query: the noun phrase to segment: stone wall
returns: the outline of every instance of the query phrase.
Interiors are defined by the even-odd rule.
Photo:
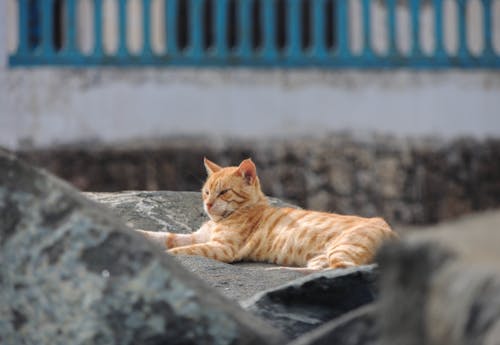
[[[368,216],[381,215],[393,223],[408,224],[421,224],[432,223],[471,212],[500,206],[500,140],[457,139],[452,141],[443,141],[435,139],[400,139],[384,136],[356,136],[344,133],[338,133],[323,137],[280,140],[244,141],[204,139],[173,139],[109,146],[89,145],[20,152],[25,158],[68,180],[82,190],[95,191],[139,190],[199,190],[205,177],[202,159],[204,155],[222,165],[235,164],[246,157],[252,157],[257,165],[265,193],[287,200],[307,208]]]

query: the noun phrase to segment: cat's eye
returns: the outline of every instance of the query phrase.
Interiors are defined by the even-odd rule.
[[[229,191],[231,189],[226,189],[224,190],[223,190],[219,192],[219,196],[223,195]]]
[[[206,189],[204,192],[205,195],[208,195],[209,193],[208,189],[207,191]]]

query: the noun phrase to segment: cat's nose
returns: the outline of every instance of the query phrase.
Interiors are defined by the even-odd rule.
[[[211,208],[213,204],[211,203],[206,203],[207,210],[208,209],[210,209]]]

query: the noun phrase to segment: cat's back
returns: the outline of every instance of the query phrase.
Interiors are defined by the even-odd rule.
[[[368,262],[377,247],[385,240],[390,238],[392,231],[388,224],[381,218],[363,218],[363,217],[289,208],[267,207],[262,213],[258,227],[249,239],[246,254],[250,259],[261,260],[266,260],[280,264],[303,266],[314,256],[321,253],[325,254],[333,248],[339,247],[343,250],[357,251],[360,246],[367,249],[366,259],[357,263]]]
[[[332,241],[338,237],[348,237],[354,241],[359,236],[367,236],[379,242],[396,236],[387,222],[383,219],[378,217],[368,218],[351,215],[345,215],[316,211],[290,208],[286,207],[270,207],[262,211],[262,216],[259,226],[259,230],[268,236],[273,237],[280,237],[287,236],[294,237],[297,241],[308,240]]]
[[[330,228],[341,227],[358,227],[367,226],[381,228],[390,230],[390,227],[386,221],[379,217],[368,218],[354,215],[345,215],[312,210],[308,210],[285,207],[276,207],[270,206],[262,212],[262,225],[282,227],[310,227]]]

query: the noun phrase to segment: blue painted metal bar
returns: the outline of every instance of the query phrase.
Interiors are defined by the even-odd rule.
[[[64,50],[66,54],[77,54],[76,41],[76,7],[75,0],[66,0],[67,12],[67,21],[66,19],[67,32],[65,46]]]
[[[103,56],[103,35],[102,24],[103,20],[102,11],[102,0],[94,0],[94,50],[93,54],[96,56]]]
[[[294,60],[300,58],[301,54],[301,38],[300,34],[302,29],[302,22],[300,19],[300,6],[301,0],[288,0],[287,13],[287,37],[288,45],[286,51],[286,56],[290,59]]]
[[[310,58],[305,58],[298,61],[291,61],[287,59],[277,60],[267,60],[260,58],[225,60],[209,56],[204,57],[201,61],[186,57],[182,55],[174,58],[154,55],[143,58],[131,57],[124,60],[112,55],[105,58],[91,55],[90,56],[80,55],[70,58],[63,54],[55,54],[49,57],[34,53],[30,55],[12,55],[9,60],[10,67],[33,66],[50,66],[55,67],[72,66],[81,68],[103,66],[126,67],[145,67],[149,66],[164,67],[217,67],[240,66],[250,68],[306,68],[311,67],[329,69],[349,69],[364,70],[384,68],[393,69],[399,69],[404,68],[418,70],[424,69],[431,70],[440,70],[452,68],[473,69],[500,69],[500,58],[496,56],[490,59],[469,58],[465,61],[451,57],[447,59],[441,60],[425,56],[418,59],[412,59],[404,57],[398,59],[380,58],[368,60],[361,56],[354,56],[346,60],[335,58],[318,61]]]
[[[43,3],[40,1],[30,0],[32,1],[28,1],[28,49],[31,51],[35,51],[40,52],[41,48],[42,34],[42,8]]]
[[[326,58],[327,54],[325,38],[325,15],[325,0],[317,0],[312,3],[313,5],[313,9],[311,12],[311,22],[313,26],[313,43],[311,52],[314,57],[319,59]]]
[[[178,10],[178,0],[165,0],[166,6],[165,5],[166,15],[165,14],[166,22],[166,32],[165,36],[168,56],[178,56],[179,52],[177,37],[178,29],[178,18],[177,14]]]
[[[215,24],[215,53],[218,57],[223,58],[227,57],[228,52],[227,37],[228,15],[228,0],[219,0],[215,2],[215,18],[216,16]]]
[[[411,40],[412,44],[411,51],[412,58],[417,57],[422,54],[421,50],[420,41],[420,0],[411,0],[411,32],[412,32],[411,36]]]
[[[483,42],[484,46],[483,51],[483,55],[488,56],[494,55],[493,41],[493,37],[492,32],[493,32],[492,19],[493,14],[492,13],[492,4],[491,0],[482,0],[483,12],[483,34],[484,40]]]
[[[53,16],[54,0],[47,0],[42,3],[42,41],[41,45],[42,49],[42,55],[48,56],[54,54],[53,35]]]
[[[261,55],[264,59],[269,60],[275,59],[277,57],[276,32],[276,0],[266,0],[261,2],[262,14],[262,27],[264,28],[263,37],[263,45]]]
[[[434,22],[435,30],[435,39],[434,37],[435,43],[434,54],[437,58],[441,58],[446,56],[446,51],[444,45],[443,19],[443,0],[434,0],[435,24]]]
[[[459,41],[458,56],[464,59],[469,53],[467,46],[466,27],[466,0],[457,0],[458,10],[458,37]]]
[[[371,38],[371,25],[370,0],[362,0],[362,10],[363,32],[363,50],[362,54],[365,58],[369,58],[373,54]]]
[[[16,55],[23,55],[28,54],[29,50],[29,38],[28,7],[28,0],[19,0],[18,5],[19,3],[19,10],[18,37],[19,41],[17,50]]]
[[[239,45],[237,51],[237,56],[245,59],[249,59],[252,55],[251,40],[251,21],[252,5],[254,0],[239,0],[238,5],[238,21],[239,25],[238,27]]]
[[[397,35],[396,18],[396,0],[387,0],[387,17],[388,39],[388,51],[387,55],[392,57],[397,56],[398,52],[397,43],[397,38],[396,33]]]
[[[119,41],[118,46],[117,55],[123,58],[128,55],[127,40],[127,32],[126,28],[127,22],[127,15],[126,10],[127,0],[118,0],[118,21]]]
[[[349,17],[347,0],[337,0],[336,32],[337,36],[337,55],[341,58],[346,58],[350,56],[349,37],[349,26],[348,19]]]
[[[143,44],[142,55],[152,55],[151,38],[151,0],[142,0],[143,29]]]
[[[204,0],[190,0],[189,15],[190,20],[189,24],[190,44],[188,51],[188,56],[195,59],[199,59],[203,56],[202,43],[202,34],[203,22],[202,11]]]

